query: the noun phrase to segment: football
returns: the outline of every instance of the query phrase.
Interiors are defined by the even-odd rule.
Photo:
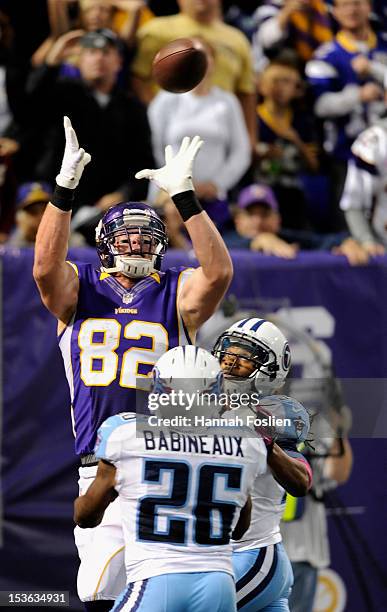
[[[199,40],[187,38],[181,38],[170,42],[161,48],[154,58],[152,68],[153,77],[161,88],[174,93],[183,93],[189,91],[198,85],[205,75],[207,68],[207,57],[205,49]]]

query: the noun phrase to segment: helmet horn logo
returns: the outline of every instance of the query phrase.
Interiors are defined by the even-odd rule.
[[[284,350],[282,360],[282,364],[283,368],[285,371],[289,370],[291,362],[291,357],[290,348],[288,344],[286,344],[284,348]]]

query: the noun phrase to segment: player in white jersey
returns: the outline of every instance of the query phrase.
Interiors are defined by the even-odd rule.
[[[371,256],[383,254],[387,246],[387,119],[385,118],[361,133],[351,147],[353,158],[349,162],[347,175],[340,205],[345,214],[346,220],[352,235]]]
[[[276,417],[278,424],[271,425],[271,429],[260,429],[268,449],[267,469],[264,475],[256,479],[251,493],[252,507],[250,527],[239,542],[234,542],[233,562],[237,589],[237,609],[246,612],[261,610],[268,612],[289,611],[288,600],[293,579],[291,564],[281,543],[280,522],[285,503],[286,491],[295,496],[304,496],[311,484],[311,471],[309,465],[297,448],[297,444],[304,440],[309,430],[309,420],[306,410],[294,399],[280,395],[270,395],[282,386],[290,368],[290,351],[286,339],[280,330],[270,322],[257,318],[250,318],[237,322],[222,334],[215,345],[213,353],[219,360],[225,376],[225,388],[230,393],[249,394],[251,401],[248,413],[253,408],[258,418]],[[289,424],[279,425],[279,418],[289,419]],[[238,413],[246,412],[244,408],[238,408]]]
[[[263,440],[248,428],[232,427],[229,423],[222,427],[196,426],[197,404],[193,403],[189,412],[172,406],[172,394],[188,388],[201,398],[209,392],[215,400],[222,394],[223,376],[218,361],[205,350],[192,346],[171,349],[157,361],[154,370],[154,391],[150,398],[165,396],[157,411],[151,417],[125,413],[107,419],[100,429],[95,452],[99,460],[97,477],[86,493],[75,501],[75,520],[80,527],[93,527],[101,521],[106,508],[118,494],[121,505],[125,543],[125,563],[127,575],[127,587],[112,610],[147,612],[232,612],[236,610],[235,586],[233,577],[231,536],[239,539],[248,527],[250,518],[249,492],[256,478],[266,470],[266,449]],[[190,419],[182,426],[170,427],[172,414]]]

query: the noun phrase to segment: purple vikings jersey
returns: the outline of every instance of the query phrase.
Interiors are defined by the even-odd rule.
[[[361,86],[368,82],[377,82],[373,76],[360,77],[352,66],[353,59],[361,53],[371,62],[374,69],[378,68],[383,74],[387,74],[387,44],[384,39],[372,33],[368,42],[363,44],[364,50],[360,45],[355,45],[343,31],[339,31],[334,40],[321,46],[315,53],[313,59],[309,61],[306,67],[306,74],[311,85],[316,99],[324,94],[332,92],[340,92],[347,86]],[[333,117],[326,117],[324,122],[325,134],[325,150],[336,158],[346,160],[351,158],[350,147],[357,136],[384,111],[384,100],[366,103],[359,101],[353,103],[351,108],[346,114],[338,113]]]
[[[112,276],[96,269],[90,264],[69,264],[74,267],[80,282],[77,309],[71,321],[59,338],[59,344],[62,354],[70,390],[76,454],[93,453],[98,428],[108,417],[124,411],[145,412],[150,370],[159,357],[173,347],[190,343],[182,319],[177,310],[177,294],[188,276],[192,273],[192,269],[170,269],[165,272],[157,272],[140,280],[130,289],[126,289]]]

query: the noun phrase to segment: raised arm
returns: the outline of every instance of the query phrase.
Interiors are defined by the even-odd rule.
[[[192,180],[192,167],[194,159],[203,143],[197,135],[191,141],[187,136],[183,140],[179,151],[174,157],[171,146],[167,146],[165,152],[165,166],[157,170],[144,170],[136,174],[136,178],[147,178],[154,181],[157,186],[167,192],[172,199],[182,217],[192,242],[193,248],[200,265],[183,286],[178,297],[178,309],[192,337],[200,326],[213,314],[231,282],[233,271],[232,262],[224,242],[217,229],[201,206],[194,192]]]
[[[301,497],[306,495],[312,483],[312,470],[304,456],[298,450],[298,445],[306,440],[309,432],[310,424],[309,416],[305,408],[294,398],[280,395],[264,396],[256,409],[257,415],[262,418],[273,417],[273,425],[261,426],[257,430],[263,438],[267,448],[267,463],[275,479],[287,492],[296,497]]]
[[[78,298],[79,282],[74,269],[66,261],[70,229],[71,208],[74,195],[74,190],[77,186],[85,166],[90,160],[90,155],[79,147],[76,135],[69,119],[65,116],[64,121],[66,140],[65,151],[60,172],[56,179],[56,186],[52,200],[47,206],[38,230],[35,247],[35,256],[33,274],[43,302],[50,312],[62,322],[67,323],[75,310]]]
[[[116,468],[112,464],[100,459],[98,466],[97,474],[95,479],[84,495],[80,495],[74,502],[74,520],[77,525],[82,528],[89,528],[97,526],[101,521],[105,511],[109,504],[117,497],[117,493],[115,489],[115,482]]]
[[[224,242],[217,229],[205,211],[188,218],[185,224],[193,245],[194,251],[200,265],[186,281],[182,288],[178,298],[178,305],[179,311],[192,337],[200,326],[214,313],[231,282],[233,271],[231,259]],[[196,199],[194,192],[191,197]]]

